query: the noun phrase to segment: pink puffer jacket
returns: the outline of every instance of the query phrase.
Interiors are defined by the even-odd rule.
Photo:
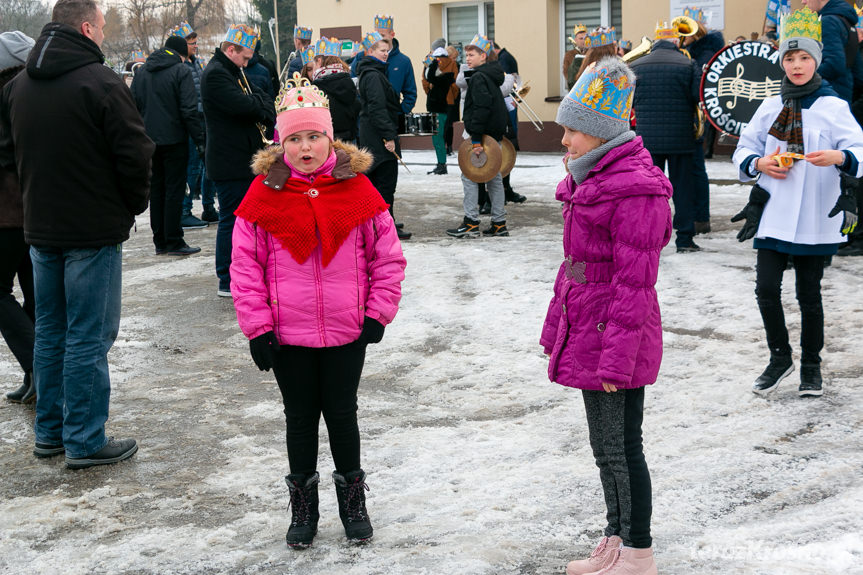
[[[304,263],[299,264],[275,237],[255,225],[237,216],[234,229],[231,270],[231,290],[240,327],[249,340],[272,330],[281,344],[318,348],[344,345],[359,338],[366,315],[387,326],[397,313],[406,263],[392,218],[386,210],[352,230],[329,264],[323,268],[320,243]],[[340,159],[332,173],[334,177],[348,169],[359,174],[371,165],[371,155],[354,147],[337,141]],[[277,148],[269,148],[257,154],[253,167],[256,173],[267,173],[270,166],[282,157]]]
[[[540,342],[550,356],[549,375],[551,380],[566,386],[590,390],[601,390],[603,381],[624,388],[635,388],[654,383],[659,370],[662,354],[662,332],[659,305],[654,286],[657,279],[660,251],[670,240],[672,229],[669,202],[672,188],[662,171],[655,167],[640,138],[612,149],[596,164],[582,184],[577,186],[569,174],[558,186],[556,196],[563,203],[565,259],[559,270]]]

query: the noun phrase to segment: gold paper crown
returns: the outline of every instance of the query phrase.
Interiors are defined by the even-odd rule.
[[[278,96],[276,108],[277,114],[287,111],[304,108],[324,108],[329,109],[329,104],[328,99],[324,92],[312,84],[308,79],[303,77],[296,71],[292,78],[286,81],[282,87]]]
[[[581,32],[588,32],[588,31],[585,25],[581,23],[580,23],[576,25],[575,25],[573,33],[574,36]]]
[[[666,21],[656,24],[654,39],[657,40],[667,40],[679,38],[680,34],[676,27]]]
[[[806,7],[804,8],[782,16],[780,23],[780,44],[791,38],[809,38],[821,42],[822,36],[822,32],[820,19],[817,13]]]

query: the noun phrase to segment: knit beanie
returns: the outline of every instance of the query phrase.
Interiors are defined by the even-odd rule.
[[[813,38],[803,37],[793,37],[787,39],[782,42],[779,48],[779,60],[780,66],[783,61],[786,53],[793,50],[802,50],[808,53],[816,62],[816,71],[820,66],[822,59],[822,44]]]
[[[32,38],[19,31],[10,31],[0,34],[0,70],[2,70],[25,64],[29,53],[35,42]]]
[[[285,141],[289,135],[302,131],[309,130],[320,132],[333,141],[333,127],[328,98],[319,88],[310,84],[307,79],[301,79],[298,87],[295,80],[289,80],[282,90],[276,103],[277,114],[276,125],[281,141]]]
[[[607,57],[595,63],[585,71],[561,103],[556,116],[556,124],[609,141],[630,129],[630,114],[635,83],[635,75],[629,67],[616,57]]]
[[[439,38],[432,42],[431,46],[431,50],[433,51],[438,48],[445,48],[446,46],[446,40],[443,38]]]
[[[175,52],[185,58],[188,57],[188,47],[186,39],[178,36],[169,36],[165,42],[165,49]]]

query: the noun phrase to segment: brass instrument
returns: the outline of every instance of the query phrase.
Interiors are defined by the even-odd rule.
[[[518,108],[523,110],[537,132],[541,132],[543,129],[543,123],[536,112],[527,104],[524,98],[530,91],[529,81],[520,86],[514,84],[510,94]]]
[[[676,28],[680,37],[686,37],[694,35],[698,30],[698,24],[694,19],[684,16],[680,16],[672,20],[672,27]],[[652,42],[647,36],[642,37],[641,43],[621,58],[625,63],[630,63],[650,53]],[[681,47],[681,51],[685,52]]]
[[[289,55],[286,61],[279,74],[279,80],[280,84],[284,84],[285,75],[289,68],[290,64],[294,59],[298,53],[296,51],[292,51]]]
[[[672,20],[672,27],[677,28],[679,36],[686,37],[691,36],[697,33],[698,29],[698,23],[692,18],[685,16],[678,16]]]
[[[620,58],[626,63],[630,63],[647,54],[651,51],[652,42],[649,38],[645,36],[639,45]]]
[[[240,72],[242,80],[238,79],[238,84],[240,85],[241,89],[245,95],[252,95],[253,91],[244,73],[243,68],[240,68]],[[262,140],[265,145],[274,145],[273,141],[266,138],[266,129],[260,122],[256,122],[256,126],[260,133]]]

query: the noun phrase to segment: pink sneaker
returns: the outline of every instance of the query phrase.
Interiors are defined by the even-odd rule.
[[[618,555],[618,550],[622,542],[621,538],[617,536],[603,537],[588,559],[571,561],[567,564],[566,571],[566,575],[582,575],[595,572],[611,564]]]
[[[613,562],[604,568],[587,575],[657,575],[657,569],[652,552],[652,548],[643,549],[621,546]]]

